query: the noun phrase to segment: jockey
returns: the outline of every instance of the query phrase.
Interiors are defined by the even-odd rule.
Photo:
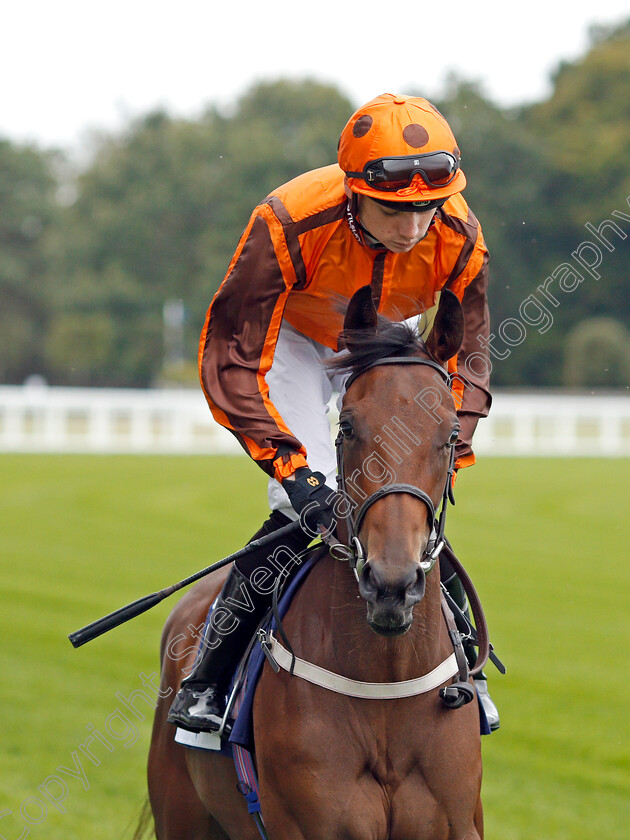
[[[326,530],[334,520],[330,498],[335,486],[336,464],[327,413],[333,390],[343,394],[345,377],[324,364],[339,351],[338,340],[344,320],[338,301],[350,298],[357,289],[370,283],[378,312],[398,321],[434,308],[444,287],[457,294],[465,315],[465,339],[456,359],[450,361],[448,370],[459,373],[452,386],[461,429],[456,448],[456,469],[475,463],[471,440],[477,421],[489,413],[489,321],[486,290],[488,255],[479,223],[460,194],[466,183],[455,138],[445,118],[424,98],[383,94],[357,110],[341,132],[336,164],[305,173],[275,190],[255,208],[220,287],[210,305],[200,341],[199,359],[203,390],[215,420],[231,431],[246,451],[269,476],[268,492],[271,515],[252,539],[275,532],[304,513],[312,536],[300,531],[278,541],[293,557],[305,549],[318,529]],[[217,731],[224,715],[231,675],[269,604],[278,569],[273,544],[237,559],[207,620],[197,661],[177,693],[168,720],[190,731]],[[491,729],[499,726],[498,712],[488,694],[485,678],[475,680]],[[455,576],[442,568],[442,577],[456,601],[465,610],[465,595]]]

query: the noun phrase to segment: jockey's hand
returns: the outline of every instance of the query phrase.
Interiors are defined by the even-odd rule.
[[[282,485],[285,490],[294,509],[299,515],[303,530],[312,537],[321,536],[329,536],[334,533],[336,522],[334,514],[335,491],[325,484],[325,476],[320,472],[313,473],[308,467],[301,467],[291,477],[283,480]]]

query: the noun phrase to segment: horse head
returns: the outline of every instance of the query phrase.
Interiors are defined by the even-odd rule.
[[[342,488],[351,509],[345,521],[358,558],[357,570],[360,593],[367,603],[367,620],[372,629],[383,636],[403,635],[412,625],[412,610],[425,596],[426,577],[439,555],[441,535],[436,513],[446,502],[451,480],[454,447],[459,429],[446,363],[459,351],[463,338],[463,312],[454,293],[443,291],[431,332],[425,341],[406,323],[394,323],[377,314],[369,285],[353,295],[345,316],[342,338],[348,352],[343,363],[350,374],[340,416],[337,444]]]

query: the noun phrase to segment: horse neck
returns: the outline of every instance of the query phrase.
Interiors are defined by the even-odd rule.
[[[437,568],[428,576],[425,597],[414,607],[413,622],[408,632],[398,637],[385,637],[370,629],[366,619],[366,604],[359,594],[357,581],[347,565],[329,556],[320,566],[321,588],[326,595],[309,598],[309,612],[316,610],[320,631],[310,637],[319,640],[326,650],[325,657],[330,661],[324,666],[340,672],[355,679],[380,682],[412,679],[433,669],[448,655],[448,639],[441,613],[439,572]]]

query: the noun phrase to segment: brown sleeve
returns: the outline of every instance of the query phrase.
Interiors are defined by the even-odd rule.
[[[457,364],[458,375],[462,377],[464,385],[461,401],[458,412],[461,428],[458,442],[456,446],[456,462],[460,467],[475,463],[471,442],[478,420],[487,416],[491,405],[491,395],[489,389],[489,380],[491,365],[488,351],[489,323],[489,311],[487,297],[488,275],[488,254],[485,245],[481,267],[465,289],[462,299],[465,321],[464,341],[458,355]]]
[[[278,449],[306,454],[301,442],[294,437],[270,401],[265,376],[271,365],[286,301],[291,286],[295,281],[290,260],[286,258],[284,235],[273,230],[273,221],[268,210],[260,210],[254,214],[240,242],[225,279],[209,308],[199,347],[199,363],[202,386],[214,418],[233,433],[247,452],[270,475],[274,474],[273,460],[277,457]]]

